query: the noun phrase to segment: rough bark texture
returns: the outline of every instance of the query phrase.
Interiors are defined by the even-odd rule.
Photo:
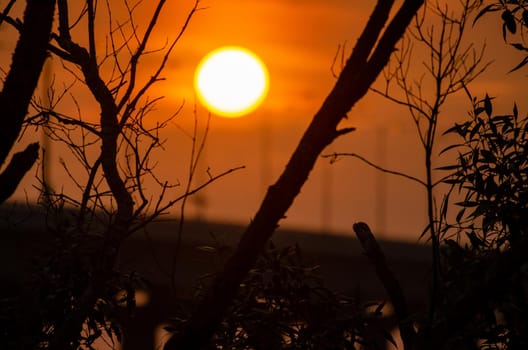
[[[334,87],[313,119],[278,181],[270,187],[254,219],[247,228],[234,254],[226,264],[222,273],[215,279],[203,300],[198,306],[182,332],[173,335],[165,345],[165,350],[176,349],[198,349],[206,347],[237,292],[239,286],[263,249],[305,182],[318,157],[325,147],[340,135],[351,130],[338,130],[337,126],[357,101],[362,98],[388,61],[396,43],[400,39],[414,15],[423,3],[423,0],[406,0],[378,41],[379,35],[388,18],[390,10],[393,4],[393,0],[379,0],[366,26]]]
[[[0,93],[0,167],[4,164],[21,131],[24,119],[27,113],[30,101],[38,82],[47,54],[47,47],[50,37],[54,14],[55,0],[28,0],[24,15],[24,21],[20,31],[20,36],[13,55],[11,66],[4,83],[3,89]],[[10,165],[4,171],[0,179],[0,186],[2,193],[13,193],[24,174],[17,166]],[[36,159],[35,155],[38,151],[33,144],[19,154],[25,157],[15,157],[19,162],[22,158],[25,160],[24,169],[29,170]]]

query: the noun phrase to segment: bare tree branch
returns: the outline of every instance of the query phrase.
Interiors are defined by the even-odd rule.
[[[0,19],[0,26],[1,26],[5,18],[7,18],[12,7],[16,1],[17,0],[10,0],[8,4],[5,7],[1,14]]]
[[[436,304],[439,256],[439,236],[441,221],[437,214],[433,190],[438,181],[433,181],[433,155],[440,112],[448,97],[460,90],[484,71],[489,64],[483,63],[483,48],[477,51],[472,43],[465,44],[465,29],[470,15],[479,5],[479,1],[471,0],[460,0],[456,12],[451,9],[448,2],[444,5],[434,2],[425,7],[422,13],[415,17],[414,25],[409,35],[419,44],[425,47],[430,56],[422,62],[425,72],[418,81],[410,82],[408,76],[410,63],[415,61],[410,46],[410,40],[403,41],[399,53],[395,55],[396,65],[393,72],[386,73],[386,86],[384,91],[377,89],[373,91],[392,101],[407,108],[413,120],[424,150],[425,184],[426,192],[428,225],[424,233],[428,231],[432,244],[433,263],[432,291],[431,296],[429,322],[433,322]],[[388,87],[393,80],[404,97],[395,96]],[[439,19],[439,25],[426,21],[426,11],[430,11],[433,18]],[[428,93],[423,93],[424,88],[430,88]],[[424,85],[429,82],[430,86]]]

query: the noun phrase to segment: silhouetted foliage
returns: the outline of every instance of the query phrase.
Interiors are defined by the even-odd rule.
[[[303,260],[301,249],[298,245],[278,248],[271,241],[269,246],[258,259],[256,264],[250,271],[242,284],[232,305],[213,336],[211,348],[221,349],[351,349],[360,345],[370,349],[384,349],[386,341],[395,342],[382,325],[382,310],[385,303],[373,302],[362,302],[358,288],[355,296],[348,296],[325,287],[322,278],[317,273],[318,267],[306,264]],[[180,328],[188,318],[183,314],[175,328],[169,326],[168,330],[174,331]],[[199,292],[197,298],[201,297]]]
[[[480,224],[478,232],[468,233],[473,243],[474,248],[501,249],[515,245],[518,241],[524,240],[527,236],[528,206],[528,117],[520,117],[516,104],[511,114],[497,115],[492,114],[492,100],[487,96],[481,101],[474,100],[474,107],[471,120],[451,128],[445,133],[455,133],[463,138],[463,145],[455,145],[459,155],[455,171],[446,182],[455,184],[457,190],[465,193],[463,201],[456,204],[462,207],[457,216],[458,228],[468,230],[470,225]]]
[[[528,32],[528,1],[524,0],[501,0],[497,1],[493,1],[482,8],[475,18],[474,23],[478,21],[483,16],[489,13],[498,12],[500,15],[502,22],[502,34],[503,40],[519,51],[528,52],[528,48],[525,37]],[[518,70],[528,64],[528,54],[526,54],[525,58],[510,71]],[[482,5],[488,1],[480,0],[480,4]]]
[[[430,175],[433,170],[431,159],[440,107],[450,94],[464,89],[469,94],[468,85],[481,71],[479,67],[482,54],[475,54],[471,44],[467,49],[460,45],[465,23],[481,2],[459,2],[464,8],[460,17],[458,12],[450,12],[448,5],[429,4],[428,10],[441,15],[442,23],[438,31],[435,26],[423,27],[424,20],[417,20],[414,39],[430,48],[431,59],[424,62],[427,78],[430,74],[437,86],[430,103],[427,93],[423,92],[424,75],[413,85],[408,74],[412,65],[410,43],[395,54],[396,69],[387,69],[385,89],[373,90],[400,105],[407,107],[417,127],[420,140],[426,152],[426,180],[384,168],[352,153],[335,153],[332,157],[343,155],[355,157],[382,171],[407,178],[428,187],[429,230],[433,248],[433,261],[429,307],[413,317],[400,313],[416,327],[409,332],[400,325],[400,334],[408,334],[403,346],[407,349],[453,349],[500,348],[521,349],[526,348],[528,282],[526,248],[528,189],[527,117],[520,117],[515,104],[511,115],[494,115],[492,99],[488,95],[480,101],[471,97],[472,111],[470,120],[452,127],[445,133],[454,133],[463,138],[461,142],[448,147],[442,153],[450,150],[459,152],[457,164],[438,168],[454,172],[443,181],[433,182]],[[502,11],[504,39],[517,32],[517,25],[524,31],[526,25],[523,1],[502,1],[480,9],[474,22],[488,12]],[[370,244],[363,244],[370,259],[377,268],[377,275],[384,284],[395,307],[399,304],[404,311],[405,300],[390,288],[398,283],[391,274],[384,273],[384,258],[376,256],[369,247],[376,246],[373,236]],[[453,186],[438,209],[435,204],[432,188],[442,182]],[[403,98],[393,95],[389,88],[393,80],[403,91]],[[453,217],[456,222],[451,222],[446,213],[453,211],[455,204],[461,208]],[[464,199],[457,203],[449,202],[456,194]],[[512,44],[517,49],[525,49],[521,44]],[[468,63],[467,55],[470,51],[474,52]],[[366,225],[362,231],[371,232]]]
[[[116,293],[125,290],[127,306],[133,307],[135,283],[116,267],[119,249],[125,240],[169,208],[225,174],[211,176],[208,180],[194,188],[189,184],[180,194],[173,193],[173,185],[156,177],[151,158],[152,152],[163,145],[159,133],[168,121],[159,122],[153,127],[147,127],[143,121],[161,97],[151,99],[146,96],[153,84],[161,80],[161,75],[172,51],[197,8],[197,1],[191,9],[181,28],[168,45],[157,51],[160,55],[157,65],[145,81],[137,76],[141,57],[148,53],[147,45],[166,1],[158,1],[151,5],[153,10],[144,27],[136,25],[133,18],[138,7],[124,0],[122,4],[127,8],[124,21],[119,23],[111,15],[111,4],[87,0],[80,4],[78,17],[71,8],[79,4],[63,0],[29,0],[25,5],[24,20],[14,17],[10,12],[15,1],[10,1],[1,14],[1,24],[10,26],[18,32],[19,36],[0,96],[0,167],[25,126],[30,125],[42,130],[55,142],[63,145],[74,155],[74,161],[62,164],[66,174],[74,185],[74,189],[53,189],[42,174],[40,178],[40,203],[46,212],[45,222],[42,226],[42,237],[47,237],[46,250],[24,262],[31,269],[15,280],[17,284],[2,294],[0,316],[2,325],[12,322],[1,331],[0,348],[21,348],[77,349],[81,346],[89,347],[103,334],[120,336],[114,314],[119,310]],[[83,117],[83,106],[72,96],[73,103],[79,107],[77,116],[70,110],[62,111],[62,100],[68,95],[73,84],[58,87],[51,82],[48,90],[49,104],[32,99],[45,60],[51,56],[60,61],[62,69],[90,94],[101,117],[95,121]],[[0,176],[0,203],[11,195],[25,173],[37,159],[39,147],[36,143],[28,145],[26,150],[15,155]],[[96,27],[108,24],[107,44],[98,52]],[[144,192],[146,177],[154,182],[160,191],[158,198]],[[56,9],[58,25],[53,25]],[[191,162],[195,164],[197,155],[193,153]],[[200,145],[195,136],[193,143]]]
[[[520,117],[515,104],[511,114],[501,115],[493,114],[492,98],[487,96],[479,102],[474,97],[472,118],[467,122],[453,126],[446,132],[458,134],[462,139],[462,144],[450,146],[459,153],[457,164],[444,168],[455,172],[445,181],[453,186],[452,190],[463,195],[463,200],[454,204],[460,207],[454,224],[446,227],[443,250],[442,277],[442,299],[437,322],[448,328],[448,344],[463,342],[470,348],[481,341],[480,348],[525,349],[528,345],[528,257],[526,253],[528,246],[528,117]]]

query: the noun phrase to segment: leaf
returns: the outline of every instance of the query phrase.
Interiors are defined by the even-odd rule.
[[[464,207],[475,207],[479,205],[479,202],[475,201],[461,201],[463,202],[458,202],[454,204]]]
[[[449,200],[450,194],[452,192],[448,192],[448,194],[444,196],[441,207],[441,211],[440,213],[441,217],[445,219],[447,217],[447,213]]]
[[[447,239],[442,243],[444,243],[450,255],[455,254],[458,256],[460,256],[464,254],[463,250],[457,242],[456,242],[452,239]]]
[[[477,21],[477,20],[485,14],[489,12],[494,12],[499,10],[500,8],[495,4],[490,4],[480,11],[473,21],[473,26]]]
[[[421,234],[420,233],[419,239],[422,239],[426,234],[430,228],[431,227],[430,222],[424,229]]]
[[[443,181],[442,182],[446,184],[450,184],[453,185],[458,184],[461,182],[457,179],[454,179],[450,178],[452,179],[447,179]]]
[[[209,246],[199,246],[195,248],[196,250],[204,252],[211,253],[217,252],[217,249],[213,247]]]
[[[463,146],[463,144],[453,144],[451,145],[450,145],[441,150],[442,151],[438,154],[441,155],[450,150],[456,148]],[[442,168],[437,168],[440,169]]]
[[[462,208],[458,213],[456,216],[456,222],[459,223],[460,223],[465,213],[466,209],[464,208]]]
[[[469,138],[469,140],[473,140],[475,135],[477,134],[482,125],[480,118],[479,119],[477,123],[476,123],[470,131]]]
[[[122,340],[122,334],[121,329],[117,323],[113,322],[112,322],[110,326],[112,330],[112,331],[116,338],[118,342],[121,342]]]
[[[484,100],[484,105],[485,111],[489,118],[490,116],[491,118],[492,110],[492,106],[491,99],[487,93],[486,96]]]
[[[477,249],[483,245],[483,244],[480,238],[478,238],[474,232],[466,232],[466,234],[469,239],[471,243],[472,247]]]
[[[391,333],[384,329],[381,329],[381,331],[385,339],[386,340],[390,342],[394,347],[397,347],[396,341],[394,339]]]
[[[516,32],[516,23],[515,18],[513,14],[510,10],[506,9],[507,10],[504,10],[501,16],[503,20],[506,27],[511,34],[515,34]]]
[[[459,168],[459,165],[457,164],[455,165],[448,165],[435,168],[435,170],[454,170]]]
[[[490,151],[485,149],[481,149],[480,151],[481,155],[482,156],[484,161],[490,163],[495,163],[497,159],[496,158],[494,154]]]
[[[103,326],[103,330],[104,330],[107,337],[113,342],[113,331],[114,327],[118,327],[117,326],[115,323],[111,322],[110,325],[106,326],[106,325]]]
[[[476,107],[474,110],[474,115],[477,116],[481,114],[484,110],[484,108],[482,107]]]
[[[491,131],[493,136],[498,135],[498,130],[496,124],[495,126],[495,122],[491,121],[490,120],[489,127]],[[491,142],[494,140],[490,139],[488,140]],[[492,135],[488,135],[486,136],[490,136]]]
[[[510,45],[517,49],[517,50],[524,51],[528,51],[528,48],[523,45],[524,44],[518,43],[511,43]]]
[[[445,133],[441,134],[444,135],[455,132],[460,133],[460,131],[461,125],[455,123],[455,125],[443,132]]]
[[[510,73],[515,71],[521,68],[527,64],[528,62],[528,56],[526,56],[520,63],[511,70],[508,72]]]
[[[384,301],[380,303],[376,308],[374,314],[377,315],[381,316],[382,314],[382,310],[384,307],[386,303]]]

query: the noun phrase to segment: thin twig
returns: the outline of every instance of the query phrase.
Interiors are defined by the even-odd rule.
[[[7,18],[12,7],[16,1],[17,0],[10,0],[8,4],[6,6],[2,12],[1,16],[0,17],[0,27],[5,18]]]
[[[387,169],[380,166],[355,153],[335,152],[331,154],[322,155],[323,158],[331,158],[331,162],[333,162],[339,157],[351,157],[356,158],[360,160],[368,165],[385,173],[388,173],[394,175],[400,176],[410,180],[418,183],[423,186],[427,186],[425,182],[413,176],[400,172]]]
[[[131,228],[129,232],[133,233],[140,229],[144,227],[149,223],[153,221],[168,209],[185,198],[193,195],[197,193],[214,182],[236,171],[240,170],[245,169],[245,166],[239,166],[237,167],[231,168],[217,175],[211,176],[208,180],[197,186],[191,189],[187,192],[181,195],[170,201],[164,205],[160,206],[156,213],[155,213],[136,225]]]

